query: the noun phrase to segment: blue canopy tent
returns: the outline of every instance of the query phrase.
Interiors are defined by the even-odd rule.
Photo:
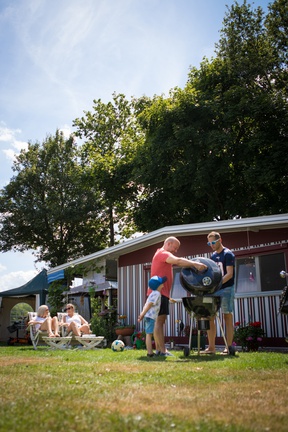
[[[36,276],[31,280],[25,284],[17,288],[12,289],[5,291],[0,292],[0,297],[4,298],[5,297],[25,297],[38,294],[40,295],[40,304],[45,304],[46,295],[48,294],[48,286],[49,286],[47,278],[47,271],[44,269]]]

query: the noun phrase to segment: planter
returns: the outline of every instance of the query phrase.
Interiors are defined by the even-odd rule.
[[[122,328],[116,328],[115,331],[116,335],[127,336],[131,336],[134,332],[135,329],[131,327],[124,327]]]
[[[257,341],[255,342],[251,342],[247,343],[246,351],[249,352],[254,352],[258,351],[259,347],[259,343]]]
[[[146,347],[145,342],[141,340],[137,340],[135,341],[136,349],[145,349]]]

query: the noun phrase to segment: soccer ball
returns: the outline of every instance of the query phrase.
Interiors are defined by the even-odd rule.
[[[112,351],[117,352],[123,351],[125,346],[124,342],[122,340],[118,340],[118,339],[114,341],[111,346]]]

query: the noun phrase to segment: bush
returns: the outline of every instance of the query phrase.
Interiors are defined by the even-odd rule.
[[[235,325],[234,336],[234,340],[236,344],[241,346],[243,350],[246,349],[250,350],[257,349],[258,346],[261,345],[262,339],[264,335],[264,331],[261,326],[261,322],[255,321],[257,322],[250,322],[246,324],[244,323],[236,322]]]
[[[113,308],[108,308],[103,312],[100,311],[102,306],[101,302],[99,298],[91,298],[91,303],[93,311],[91,321],[91,328],[92,332],[98,336],[104,336],[104,337],[109,345],[115,340],[115,332],[114,328],[117,321],[117,310]]]

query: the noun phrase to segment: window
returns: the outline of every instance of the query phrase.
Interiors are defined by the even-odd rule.
[[[282,291],[286,283],[285,279],[280,278],[279,274],[281,270],[285,270],[285,261],[283,253],[272,254],[259,256],[252,256],[244,258],[236,258],[236,293],[250,293],[257,292],[278,291]]]
[[[251,292],[255,292],[260,291],[260,286],[257,282],[256,268],[255,257],[244,258],[236,259],[236,293]]]
[[[173,268],[173,283],[171,293],[171,298],[176,299],[180,299],[184,297],[186,297],[190,295],[183,287],[181,284],[180,279],[180,274],[181,268],[177,267]]]

